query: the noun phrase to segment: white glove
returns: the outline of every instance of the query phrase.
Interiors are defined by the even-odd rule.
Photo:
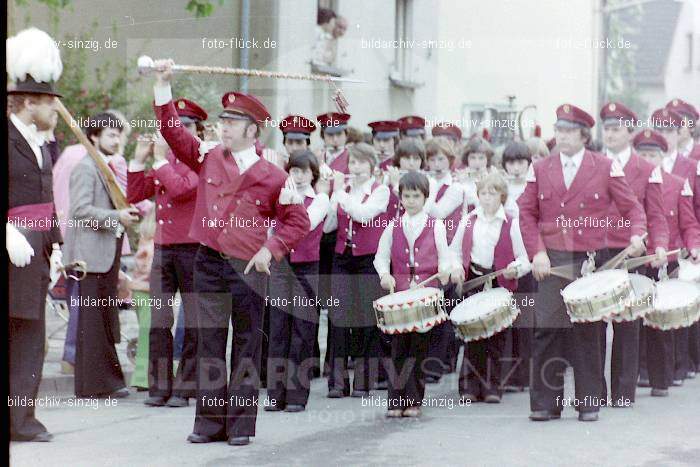
[[[279,203],[283,205],[299,204],[303,204],[303,197],[298,191],[295,183],[290,176],[288,177],[285,183],[285,187],[281,190],[279,198]]]
[[[49,289],[52,289],[54,287],[61,275],[60,269],[63,267],[62,258],[62,251],[59,249],[53,249],[50,258],[50,282]]]
[[[13,265],[17,267],[23,267],[29,264],[35,253],[32,247],[24,236],[15,226],[8,222],[6,225],[6,246],[9,258]]]
[[[200,141],[200,144],[198,149],[200,156],[198,159],[198,162],[203,162],[205,155],[215,147],[219,145],[220,143],[216,141]]]

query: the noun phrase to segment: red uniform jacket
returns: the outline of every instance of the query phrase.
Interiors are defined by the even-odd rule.
[[[288,175],[273,164],[261,158],[241,176],[232,155],[220,144],[201,157],[199,151],[200,142],[181,126],[176,124],[178,117],[172,101],[162,106],[155,106],[155,113],[161,124],[161,131],[176,157],[187,165],[199,175],[196,204],[190,231],[190,238],[231,257],[249,261],[262,246],[266,246],[278,261],[288,254],[308,232],[310,226],[308,216],[302,204],[283,205],[279,204],[279,196]],[[267,235],[269,227],[276,229],[269,239]]]
[[[672,174],[688,180],[689,183],[694,195],[692,203],[694,207],[696,218],[700,218],[700,195],[696,195],[700,192],[700,176],[698,173],[698,162],[678,154],[671,172]]]
[[[156,196],[156,226],[155,243],[161,245],[189,243],[196,243],[188,234],[194,213],[198,180],[197,174],[178,160],[170,150],[166,156],[169,163],[157,169],[148,172],[140,171],[128,171],[127,196],[129,203],[135,203]]]
[[[700,248],[700,225],[695,217],[693,210],[692,202],[693,196],[688,192],[684,193],[685,180],[680,177],[663,172],[663,193],[665,214],[669,228],[670,234],[670,240],[669,249],[675,249],[684,247],[690,250],[694,248]]]
[[[657,247],[668,248],[669,240],[669,231],[664,214],[661,168],[651,177],[656,167],[633,152],[624,168],[625,178],[645,211],[647,219],[647,229],[649,234],[648,247],[653,252]],[[613,228],[607,231],[607,245],[614,248],[624,248],[630,244],[631,230],[615,205],[611,204],[608,215],[613,223]]]
[[[535,162],[525,190],[518,200],[521,231],[526,248],[531,258],[537,253],[548,249],[564,251],[593,251],[605,248],[606,230],[611,225],[607,217],[610,205],[613,201],[622,215],[630,221],[630,235],[643,235],[646,231],[646,215],[634,193],[625,180],[624,173],[611,174],[612,161],[603,155],[586,150],[580,167],[569,189],[565,186],[559,153]]]
[[[688,156],[688,158],[700,162],[700,144],[696,143]]]

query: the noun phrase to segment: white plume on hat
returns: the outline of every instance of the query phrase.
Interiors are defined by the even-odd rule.
[[[8,38],[6,42],[7,72],[12,82],[25,80],[29,74],[36,82],[47,82],[56,81],[60,78],[63,68],[58,47],[55,42],[47,33],[33,27],[24,30],[12,37]]]

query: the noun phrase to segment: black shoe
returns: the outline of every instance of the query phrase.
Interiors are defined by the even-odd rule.
[[[250,444],[250,437],[248,436],[237,436],[235,437],[229,437],[228,440],[228,444],[232,446],[242,446]]]
[[[167,406],[176,408],[189,406],[189,403],[188,398],[184,398],[179,396],[172,396],[168,399],[167,404]]]
[[[672,386],[674,386],[678,387],[683,386],[683,380],[681,379],[674,379],[672,383]]]
[[[332,389],[328,391],[327,397],[330,398],[341,398],[345,397],[345,396],[342,390],[336,389]]]
[[[283,408],[281,404],[277,403],[274,404],[264,405],[264,411],[273,412],[278,412],[283,410]]]
[[[499,395],[495,394],[490,394],[485,396],[484,401],[486,403],[492,403],[492,404],[501,402],[501,398]]]
[[[504,392],[511,393],[521,392],[525,391],[523,386],[513,385],[506,385],[504,388]]]
[[[652,388],[651,392],[651,396],[654,397],[668,397],[669,393],[668,389],[664,389]]]
[[[553,420],[562,418],[560,412],[545,410],[538,410],[536,411],[532,411],[529,417],[531,421],[546,421]]]
[[[689,370],[687,374],[687,378],[690,379],[695,379],[696,377],[696,371],[692,370]]]
[[[301,404],[288,404],[285,409],[285,412],[301,412],[305,410],[305,406]]]
[[[642,378],[640,377],[637,384],[638,387],[644,387],[642,388],[650,387],[650,382],[648,378]]]
[[[144,405],[156,407],[165,406],[166,404],[166,400],[164,397],[156,396],[149,396],[151,397],[147,397],[144,401]]]
[[[469,402],[472,403],[477,401],[477,397],[470,393],[465,393],[460,396],[463,403]]]
[[[195,433],[191,433],[187,438],[188,442],[198,444],[205,443],[209,443],[213,442],[222,441],[226,439],[225,437],[212,437]]]
[[[599,417],[597,412],[580,412],[578,416],[578,420],[584,422],[591,422],[598,421]]]
[[[385,379],[385,381],[380,381],[375,384],[374,389],[377,390],[388,390],[388,383]]]
[[[355,398],[368,397],[369,395],[369,391],[357,390],[353,390],[351,396],[351,397]]]
[[[430,376],[426,376],[425,379],[426,384],[435,384],[439,383],[440,379],[440,377],[437,377],[432,375]]]
[[[127,388],[122,388],[120,389],[112,392],[106,395],[105,397],[118,398],[125,398],[129,396],[130,394]]]

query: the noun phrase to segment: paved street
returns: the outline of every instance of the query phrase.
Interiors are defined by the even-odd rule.
[[[38,416],[56,436],[52,443],[12,443],[10,453],[13,466],[56,465],[86,466],[260,465],[594,465],[700,465],[699,379],[688,381],[682,388],[672,388],[669,399],[650,398],[648,389],[640,389],[634,409],[603,409],[598,423],[578,423],[573,409],[567,409],[562,420],[543,423],[528,422],[528,393],[507,394],[500,406],[477,404],[467,407],[457,407],[456,375],[450,375],[438,385],[428,386],[427,396],[432,404],[444,406],[425,408],[422,419],[384,419],[385,407],[362,407],[361,399],[330,400],[326,398],[325,380],[315,379],[307,412],[297,414],[259,412],[257,438],[247,447],[231,447],[224,443],[191,446],[185,439],[192,427],[194,408],[172,409],[145,407],[142,403],[145,393],[139,393],[108,407],[105,401],[90,401],[62,398],[60,404],[38,410]],[[384,399],[386,392],[374,392]]]

